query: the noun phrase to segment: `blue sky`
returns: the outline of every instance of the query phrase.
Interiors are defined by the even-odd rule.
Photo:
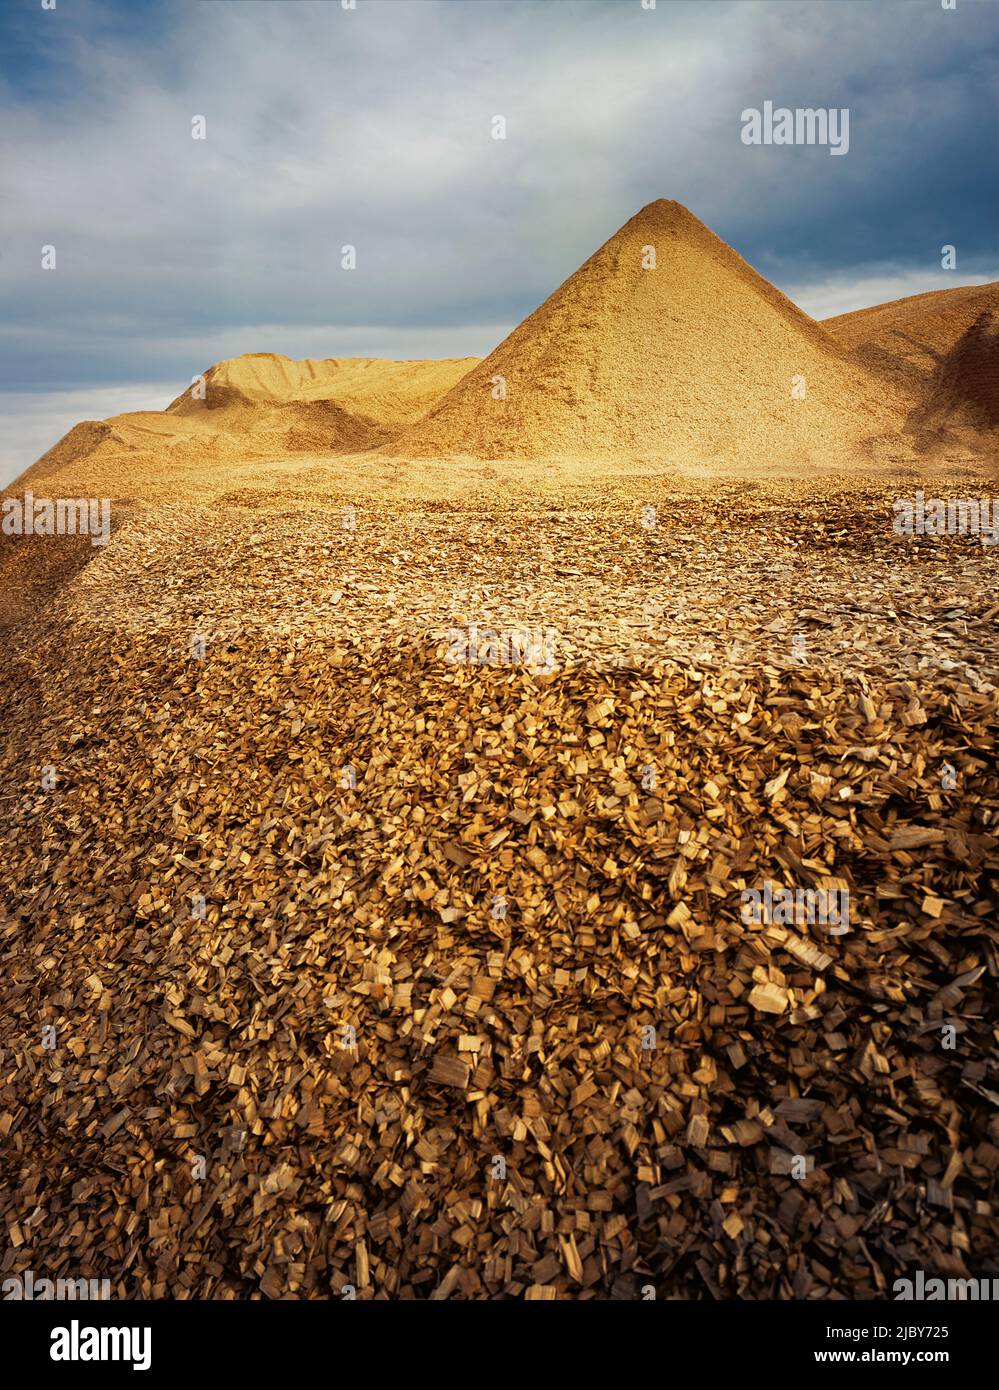
[[[360,0],[351,12],[336,1],[158,0],[154,3],[6,0],[0,12],[0,413],[6,416],[0,478],[12,476],[79,417],[163,404],[212,361],[249,350],[301,356],[453,356],[485,353],[642,205],[657,197],[677,198],[817,318],[927,289],[999,278],[999,3],[959,0],[953,12],[936,0],[658,0],[654,11],[630,0]],[[776,105],[850,108],[850,151],[840,158],[821,147],[747,147],[740,139],[743,108]],[[357,246],[358,270],[340,269],[342,244]],[[940,269],[942,245],[957,246],[957,270]],[[56,270],[41,270],[42,246],[56,246]],[[207,140],[191,140],[193,116],[207,118]],[[495,114],[507,118],[507,140],[490,138]]]

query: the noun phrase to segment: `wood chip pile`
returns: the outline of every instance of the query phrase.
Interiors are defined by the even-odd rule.
[[[164,622],[151,625],[145,599],[129,615],[115,554],[142,593],[143,576],[124,531],[44,612],[8,632],[2,673],[0,983],[0,1272],[110,1278],[115,1296],[197,1298],[632,1299],[887,1297],[897,1276],[999,1273],[997,698],[988,595],[972,610],[964,549],[910,556],[908,622],[947,626],[967,657],[904,670],[856,635],[853,661],[716,663],[643,649],[627,661],[583,654],[554,671],[448,662],[446,641],[415,622],[428,597],[421,577],[411,605],[380,554],[382,624],[220,624],[202,659],[189,658],[190,631],[211,614],[195,585],[186,610],[167,595],[191,548],[179,538],[170,565],[140,525],[164,598]],[[766,885],[850,894],[849,931],[809,921],[745,920],[742,891]],[[576,616],[591,619],[642,559],[580,518],[574,545],[582,585],[587,547],[604,568]],[[441,595],[463,583],[467,599],[504,561],[499,544],[441,559]],[[713,580],[759,593],[759,570],[727,549],[714,556]],[[799,604],[832,542],[816,535],[800,554]],[[383,518],[395,555],[428,552],[428,536]],[[860,606],[880,538],[851,550]],[[521,546],[546,545],[563,517],[522,525]],[[346,558],[331,557],[321,582],[350,595]],[[692,592],[712,579],[707,556],[685,574]],[[756,634],[771,618],[744,607],[738,620]],[[690,531],[710,535],[708,519],[689,503]],[[934,566],[950,555],[950,591]]]

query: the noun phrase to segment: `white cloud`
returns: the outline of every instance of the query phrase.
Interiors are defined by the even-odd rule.
[[[999,269],[992,275],[959,277],[953,272],[897,271],[857,278],[846,273],[829,277],[821,281],[785,288],[784,292],[802,309],[816,319],[823,319],[926,292],[952,289],[964,285],[984,284],[999,278]]]
[[[180,392],[171,385],[149,384],[37,393],[20,392],[0,393],[0,487],[4,487],[40,457],[80,420],[100,419],[126,411],[161,410]]]

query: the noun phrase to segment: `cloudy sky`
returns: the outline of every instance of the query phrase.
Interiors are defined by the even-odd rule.
[[[308,356],[428,357],[484,354],[641,206],[658,197],[677,198],[816,318],[929,289],[999,279],[999,5],[990,0],[852,0],[660,0],[649,10],[638,0],[357,0],[353,11],[336,0],[54,0],[3,1],[0,11],[0,484],[15,476],[78,419],[164,405],[211,362],[249,350]],[[839,158],[823,147],[743,145],[741,112],[769,100],[776,105],[850,109],[850,152]],[[942,245],[957,247],[957,270],[941,270]],[[356,246],[357,270],[341,269],[342,245]],[[507,139],[492,139],[494,116],[506,117]],[[208,138],[192,140],[192,119],[202,116]],[[42,269],[44,246],[55,247],[56,269]]]

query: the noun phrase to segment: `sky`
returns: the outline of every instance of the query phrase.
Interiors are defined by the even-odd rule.
[[[999,278],[999,2],[988,0],[806,0],[655,0],[496,0],[288,0],[1,0],[0,42],[0,485],[17,475],[79,419],[164,406],[212,362],[247,351],[293,356],[453,357],[485,354],[644,204],[663,196],[681,201],[810,314],[819,318],[914,293]],[[746,145],[741,113],[773,105],[849,110],[849,149],[839,157],[822,145]],[[343,269],[342,246],[356,247],[356,269]],[[943,246],[956,247],[956,268],[941,268]],[[495,116],[506,119],[506,139],[493,139]],[[43,247],[55,247],[55,268],[43,269]],[[206,139],[192,139],[194,118],[203,117]]]

